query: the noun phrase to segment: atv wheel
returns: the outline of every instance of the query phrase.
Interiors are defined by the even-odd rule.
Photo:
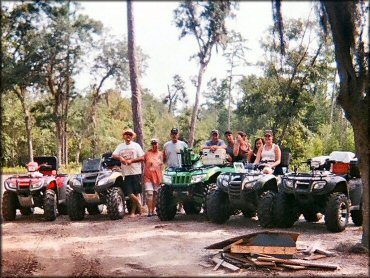
[[[274,217],[273,218],[274,205],[276,198],[276,193],[271,191],[267,191],[267,192],[262,193],[258,202],[257,212],[259,223],[262,227],[267,228],[271,228],[275,226]]]
[[[85,216],[85,209],[84,202],[85,202],[81,194],[77,192],[73,191],[71,191],[68,196],[67,201],[67,207],[68,213],[70,220],[75,221],[83,220]]]
[[[59,215],[67,215],[68,213],[67,200],[69,195],[72,191],[72,190],[69,186],[68,184],[66,187],[66,198],[65,203],[59,204],[58,205],[58,211]]]
[[[160,188],[158,192],[158,196],[156,208],[157,214],[161,221],[168,221],[174,219],[174,218],[176,214],[177,208],[176,209],[177,204],[173,195],[172,189],[168,186],[165,185]]]
[[[319,222],[317,221],[321,220],[322,216],[320,213],[318,213],[310,211],[304,211],[303,213],[304,219],[305,217],[306,222]]]
[[[91,215],[97,215],[101,214],[103,210],[103,206],[101,205],[87,205],[87,207],[86,208],[90,216]]]
[[[107,212],[111,220],[116,220],[121,219],[124,217],[125,211],[125,202],[124,195],[121,188],[115,187],[110,189],[108,194],[107,197]]]
[[[43,207],[45,220],[49,221],[53,221],[56,219],[57,213],[57,198],[56,194],[53,190],[49,189],[47,189],[45,193]]]
[[[337,192],[330,194],[326,205],[325,216],[325,222],[327,229],[331,232],[339,232],[343,231],[346,227],[348,223],[349,213],[349,203],[348,199],[344,194]]]
[[[256,216],[256,211],[250,210],[242,210],[242,212],[243,216],[247,218],[251,218]]]
[[[3,194],[2,203],[2,213],[3,219],[7,221],[11,221],[15,220],[16,216],[16,209],[17,197],[15,193],[9,191],[5,191]]]
[[[193,201],[185,201],[187,202],[183,202],[183,207],[186,214],[189,215],[199,214],[201,210],[201,204],[199,204]]]
[[[34,208],[25,207],[21,207],[20,210],[21,214],[25,216],[26,216],[30,215],[34,213]]]
[[[211,194],[207,200],[207,215],[209,220],[214,223],[221,224],[225,223],[229,218],[230,216],[230,211],[228,195],[221,190],[216,190]]]
[[[294,197],[283,192],[278,192],[276,196],[274,207],[274,211],[273,216],[276,226],[282,228],[288,228],[293,226],[296,221],[297,221],[300,215],[296,206],[295,207]]]
[[[351,213],[352,222],[356,225],[354,226],[361,226],[363,223],[363,216],[362,209],[358,210],[352,210]]]

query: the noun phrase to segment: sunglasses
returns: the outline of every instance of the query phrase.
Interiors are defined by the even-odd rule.
[[[264,137],[272,137],[272,135],[264,135]]]
[[[159,143],[157,142],[151,142],[151,145],[155,145]]]
[[[126,133],[124,135],[132,137],[133,135],[134,134]]]

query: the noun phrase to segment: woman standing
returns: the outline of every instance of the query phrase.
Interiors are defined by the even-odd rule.
[[[266,163],[267,165],[263,170],[263,172],[268,174],[272,174],[275,167],[279,165],[281,162],[281,151],[278,145],[274,144],[273,141],[273,134],[271,130],[266,130],[264,136],[265,140],[265,144],[258,150],[257,156],[255,162],[257,164],[261,162],[262,163]]]
[[[151,144],[152,148],[145,153],[144,157],[145,161],[144,174],[144,182],[145,188],[146,198],[148,209],[148,217],[155,215],[154,211],[156,204],[156,200],[158,191],[162,183],[163,171],[164,167],[163,158],[163,152],[159,150],[159,140],[156,138],[151,139]]]

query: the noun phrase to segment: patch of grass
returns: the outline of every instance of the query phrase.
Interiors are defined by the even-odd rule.
[[[59,171],[60,173],[73,174],[80,173],[81,171],[82,165],[79,163],[72,162],[67,165],[61,165]]]
[[[3,167],[2,170],[2,174],[6,175],[13,174],[22,174],[27,173],[27,169],[25,167],[19,166],[15,166],[17,167]]]

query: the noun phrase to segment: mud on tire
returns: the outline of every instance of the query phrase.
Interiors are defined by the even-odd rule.
[[[157,203],[156,208],[157,214],[161,221],[167,221],[171,220],[175,217],[176,213],[176,206],[177,204],[173,195],[172,189],[169,186],[165,185],[160,188],[158,192]]]
[[[276,198],[274,204],[274,211],[273,215],[276,226],[282,228],[289,228],[293,226],[294,224],[298,219],[300,215],[294,201],[294,196],[292,196],[283,192],[280,192],[276,194]]]
[[[121,188],[117,187],[112,187],[114,188],[109,189],[107,196],[107,212],[111,220],[116,220],[121,219],[124,217],[125,213],[125,201],[123,192]]]
[[[2,215],[3,219],[7,221],[11,221],[15,220],[16,216],[17,198],[16,194],[12,192],[8,191],[6,191],[3,193],[2,202]]]
[[[68,213],[70,220],[75,221],[83,220],[85,216],[85,209],[84,200],[81,194],[77,192],[73,191],[71,191],[68,196],[67,201],[67,207]]]
[[[228,196],[226,193],[221,190],[215,190],[207,199],[207,216],[210,221],[214,223],[221,224],[225,223],[229,218],[230,216],[230,208]]]
[[[339,192],[335,192],[330,195],[327,202],[326,206],[325,215],[325,222],[327,229],[331,232],[339,232],[343,231],[346,227],[348,223],[349,215],[349,203],[348,199],[344,194]]]
[[[276,193],[271,191],[267,191],[262,193],[258,202],[257,212],[259,223],[262,227],[266,228],[270,228],[275,226],[274,215],[273,217],[275,198],[276,200]]]
[[[45,220],[49,221],[53,221],[56,219],[57,213],[57,198],[56,194],[53,190],[49,189],[47,189],[45,193],[43,206],[44,212],[44,216]]]

